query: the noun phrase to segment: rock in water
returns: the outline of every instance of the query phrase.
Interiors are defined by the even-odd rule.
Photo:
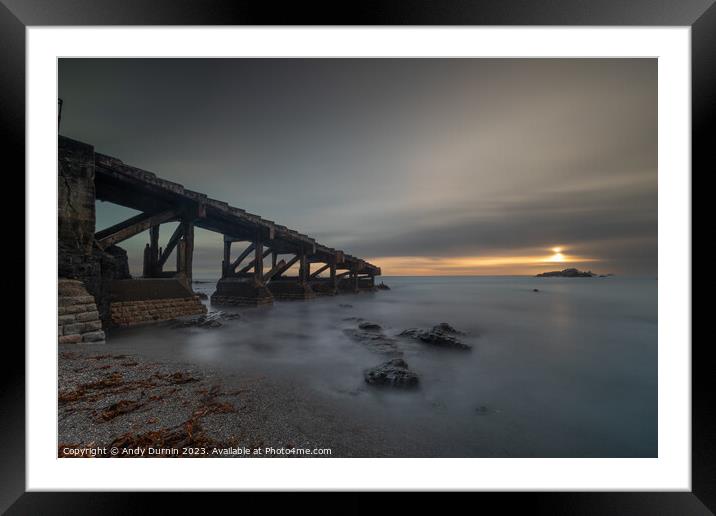
[[[398,335],[405,336],[413,338],[422,342],[440,347],[467,350],[472,349],[470,345],[464,343],[455,337],[446,333],[446,332],[437,328],[440,326],[436,326],[429,330],[411,329],[405,330]]]
[[[375,288],[378,290],[390,290],[390,287],[383,282],[382,282],[377,285],[375,285]]]
[[[431,331],[422,331],[418,337],[421,341],[435,346],[459,349],[468,350],[472,347],[454,337],[438,331],[433,330]]]
[[[215,311],[204,315],[183,317],[174,320],[170,322],[170,327],[173,328],[194,327],[213,328],[221,327],[223,325],[221,321],[226,320],[231,320],[240,318],[240,315],[236,313],[229,313],[221,311]]]
[[[373,385],[397,387],[402,388],[412,388],[417,387],[419,380],[418,375],[408,369],[408,365],[403,359],[395,358],[371,369],[365,371],[364,376],[366,383]]]
[[[403,353],[397,347],[396,340],[379,332],[371,331],[366,331],[358,329],[344,329],[344,334],[354,340],[363,344],[369,349],[374,352],[396,357],[400,357]]]
[[[364,321],[359,323],[358,328],[365,331],[378,331],[382,330],[382,327],[376,323],[373,323],[368,321]]]
[[[437,325],[433,327],[433,331],[446,333],[451,334],[457,334],[464,335],[465,333],[456,329],[446,322],[442,322]]]

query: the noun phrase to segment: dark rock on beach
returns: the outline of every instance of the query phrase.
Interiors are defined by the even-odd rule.
[[[364,376],[366,383],[371,385],[386,386],[402,388],[413,388],[418,386],[419,379],[417,374],[409,370],[408,365],[403,359],[397,358],[388,361],[380,365],[365,371]]]
[[[351,308],[354,306],[350,304],[339,304],[338,306],[342,308]]]
[[[199,299],[206,300],[208,299],[208,295],[206,293],[202,292],[197,292],[196,291],[195,296],[199,298]]]
[[[575,268],[569,268],[559,271],[553,271],[541,273],[536,275],[536,277],[593,277],[597,275],[590,271],[580,271]]]
[[[402,331],[399,336],[409,337],[425,343],[439,347],[466,350],[473,348],[452,335],[462,333],[443,322],[429,330],[424,330],[413,328]],[[443,324],[447,325],[445,327],[441,326]]]

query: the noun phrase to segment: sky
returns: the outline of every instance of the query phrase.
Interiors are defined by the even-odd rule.
[[[653,276],[657,274],[657,59],[418,59],[60,59],[58,85],[63,104],[60,134],[92,144],[100,152],[314,237],[322,244],[365,258],[382,268],[384,275],[521,275],[572,267],[622,275]],[[222,257],[221,235],[197,229],[193,277],[218,277]],[[103,202],[97,202],[97,230],[107,227],[137,212]],[[129,251],[131,272],[139,275],[146,232],[120,244]],[[166,242],[174,228],[161,226],[160,243]]]

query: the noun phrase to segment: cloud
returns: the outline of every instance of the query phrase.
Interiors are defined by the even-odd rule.
[[[560,244],[579,256],[597,258],[617,272],[656,271],[657,205],[657,60],[653,59],[162,59],[62,59],[59,68],[59,89],[64,101],[62,134],[95,144],[97,150],[310,235],[327,245],[364,257],[439,257],[538,256],[548,248]],[[221,248],[211,236],[197,236],[195,267],[218,270]],[[98,227],[118,214],[101,206]]]

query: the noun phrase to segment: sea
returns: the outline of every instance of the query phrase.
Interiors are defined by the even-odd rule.
[[[140,328],[114,333],[108,343],[160,360],[168,358],[237,374],[258,374],[299,385],[301,393],[340,406],[344,414],[399,436],[424,456],[447,457],[656,457],[658,453],[657,401],[657,279],[620,277],[566,278],[506,277],[381,277],[391,290],[317,298],[312,300],[275,302],[272,306],[237,308],[213,307],[206,301],[210,311],[220,310],[240,313],[240,318],[226,321],[220,328],[170,328],[163,326]],[[419,374],[419,388],[411,390],[378,387],[365,383],[364,371],[389,359],[345,332],[357,327],[356,318],[380,324],[385,335],[394,338],[411,370]],[[408,328],[427,329],[443,321],[466,334],[458,337],[473,348],[468,351],[435,347],[397,334]],[[216,278],[195,278],[194,290],[209,295],[215,290]]]

